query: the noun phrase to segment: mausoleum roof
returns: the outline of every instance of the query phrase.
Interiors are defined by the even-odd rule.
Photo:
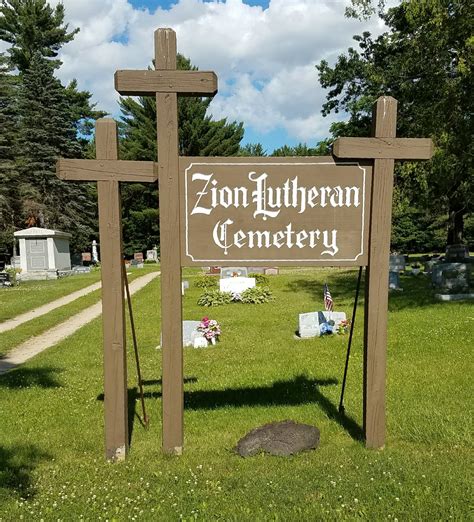
[[[14,236],[18,238],[48,237],[67,238],[71,238],[72,234],[61,231],[50,229],[34,227],[29,228],[14,232]]]

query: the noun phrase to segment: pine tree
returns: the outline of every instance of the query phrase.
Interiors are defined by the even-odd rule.
[[[13,233],[20,217],[20,204],[18,194],[18,173],[15,163],[15,150],[17,138],[18,120],[18,114],[16,103],[18,84],[18,77],[11,74],[11,69],[5,56],[0,53],[0,181],[0,252],[11,249],[13,242]]]
[[[79,29],[68,32],[68,24],[64,25],[64,7],[61,3],[53,8],[44,0],[2,0],[0,7],[0,39],[11,44],[9,51],[12,63],[22,72],[29,69],[34,55],[39,52],[42,57],[55,58],[63,45],[73,40]],[[55,64],[60,65],[58,59]]]
[[[81,156],[81,147],[76,138],[74,115],[68,104],[69,99],[59,80],[54,77],[54,64],[47,60],[38,53],[32,59],[30,67],[22,74],[22,83],[19,93],[19,110],[21,117],[19,128],[18,151],[19,189],[24,208],[25,224],[65,229],[73,232],[74,244],[83,243],[91,232],[88,221],[94,213],[93,205],[88,196],[88,188],[84,184],[60,181],[55,174],[55,166],[57,157],[76,158]]]
[[[224,119],[215,122],[206,114],[211,100],[207,98],[181,97],[178,99],[179,153],[184,156],[229,156],[238,154],[244,133],[243,124],[235,122],[229,123]],[[122,187],[123,224],[125,253],[129,255],[136,251],[144,250],[159,244],[158,211],[158,197],[156,184],[127,184]],[[122,98],[119,103],[122,113],[120,126],[121,140],[121,155],[122,159],[157,161],[156,103],[154,97],[141,97],[137,100],[130,98]],[[189,60],[178,54],[177,61],[177,68],[183,70],[196,70]]]

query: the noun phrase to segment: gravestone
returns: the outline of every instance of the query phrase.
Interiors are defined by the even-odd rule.
[[[390,270],[389,273],[389,289],[394,290],[402,290],[400,286],[400,275],[399,271],[394,271]]]
[[[260,266],[258,267],[247,267],[248,274],[264,274],[265,272],[265,267]]]
[[[318,313],[316,312],[307,313],[299,314],[299,327],[298,331],[301,338],[311,338],[320,336],[319,322]]]
[[[246,267],[223,267],[220,272],[221,276],[221,279],[236,277],[248,277],[248,271]]]
[[[89,263],[92,261],[92,256],[90,252],[83,252],[82,255],[82,262]]]
[[[432,283],[436,291],[436,298],[445,301],[451,301],[474,298],[474,264],[470,263],[440,263],[433,268],[432,275]]]
[[[334,322],[334,328],[336,331],[342,321],[346,321],[346,314],[342,312],[317,311],[308,313],[299,314],[299,338],[308,338],[319,337],[321,334],[321,325],[330,321]]]
[[[97,245],[97,241],[94,239],[92,242],[92,260],[95,264],[99,262],[99,259]]]
[[[469,250],[467,245],[457,244],[452,245],[448,245],[446,248],[446,254],[445,256],[447,261],[454,262],[459,261],[457,262],[462,262],[469,258]]]
[[[152,250],[147,250],[146,255],[146,260],[149,261],[157,262],[158,260],[158,256],[157,249],[150,249]]]
[[[138,261],[142,263],[144,261],[144,257],[142,252],[138,252],[134,253],[134,260]]]
[[[202,338],[204,337],[202,333],[198,331],[198,327],[201,321],[197,321],[183,320],[183,346],[187,347],[188,346],[194,346],[194,342],[196,338]],[[207,339],[206,342],[207,344]]]
[[[273,275],[271,276],[277,275],[279,274],[279,270],[278,267],[271,267],[265,269],[264,272],[265,275]]]
[[[246,290],[252,288],[256,286],[256,282],[255,278],[241,277],[228,277],[230,278],[220,279],[219,284],[221,292],[228,292],[240,294]]]
[[[189,281],[185,280],[186,281],[182,281],[182,296],[186,295],[185,294],[185,290],[189,288]]]
[[[390,255],[389,262],[389,271],[392,272],[396,272],[405,271],[406,267],[406,263],[405,256],[401,255]]]

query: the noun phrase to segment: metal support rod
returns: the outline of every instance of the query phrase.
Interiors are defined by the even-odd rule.
[[[353,308],[352,319],[350,329],[350,333],[348,343],[348,347],[346,357],[344,373],[340,401],[338,409],[339,413],[344,413],[344,407],[343,403],[347,374],[351,348],[357,308],[359,294],[361,281],[362,271],[363,267],[361,266],[359,270],[355,299]]]
[[[137,340],[136,335],[133,312],[131,301],[131,297],[129,288],[128,279],[124,263],[122,263],[122,268],[123,278],[128,306],[134,351],[137,371],[137,376],[143,415],[143,423],[145,427],[148,427],[149,419],[146,413],[144,398],[143,384],[141,374]]]

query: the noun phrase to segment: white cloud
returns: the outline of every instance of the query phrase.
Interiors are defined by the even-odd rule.
[[[322,58],[332,60],[352,44],[352,35],[367,30],[378,33],[382,30],[378,20],[363,23],[344,18],[343,12],[348,0],[271,0],[268,10],[243,4],[241,0],[229,0],[225,2],[204,2],[200,0],[181,0],[169,10],[158,9],[152,13],[145,9],[135,9],[125,0],[62,0],[70,27],[80,27],[81,31],[72,42],[63,48],[61,55],[64,64],[58,74],[65,82],[77,77],[80,87],[91,91],[98,106],[115,115],[118,111],[113,83],[113,75],[116,69],[147,68],[153,56],[153,32],[158,27],[171,27],[177,31],[178,49],[202,70],[214,70],[219,76],[220,92],[212,103],[210,109],[214,117],[242,121],[257,132],[264,133],[278,127],[286,130],[294,139],[312,142],[326,135],[331,120],[320,116],[321,106],[326,96],[319,86],[315,66]],[[60,0],[50,0],[51,5]]]

